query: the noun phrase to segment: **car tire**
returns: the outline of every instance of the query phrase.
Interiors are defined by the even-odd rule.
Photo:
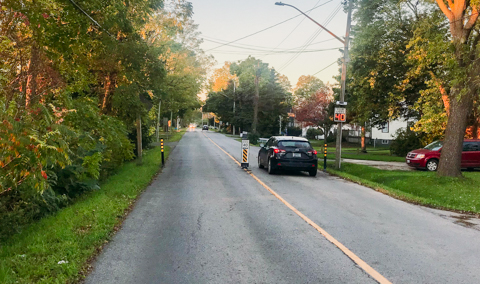
[[[260,155],[258,155],[258,156],[258,166],[261,170],[262,169],[265,167],[261,164]]]
[[[272,162],[270,158],[268,160],[267,172],[270,174],[274,174],[275,172],[273,168]]]
[[[437,171],[439,162],[435,159],[430,159],[432,160],[428,160],[426,164],[426,167],[428,171]]]
[[[312,177],[315,177],[316,176],[318,171],[317,172],[317,168],[314,169],[309,171],[309,175]]]

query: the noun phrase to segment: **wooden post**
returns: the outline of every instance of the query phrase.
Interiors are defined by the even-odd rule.
[[[137,125],[137,163],[138,165],[142,164],[142,141],[141,122],[141,117],[142,116],[138,115],[137,120],[136,127]]]

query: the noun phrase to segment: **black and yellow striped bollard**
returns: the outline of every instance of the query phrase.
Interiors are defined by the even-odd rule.
[[[164,166],[164,139],[161,139],[161,153],[162,167]]]

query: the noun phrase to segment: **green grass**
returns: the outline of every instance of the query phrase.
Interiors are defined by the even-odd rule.
[[[181,129],[178,133],[177,131],[167,132],[160,132],[160,133],[159,137],[164,139],[166,143],[167,142],[176,142],[180,140],[186,132],[188,130],[185,128],[183,129]]]
[[[139,194],[145,189],[159,170],[161,162],[161,155],[160,146],[144,152],[143,165],[139,166],[133,161],[125,164],[118,172],[103,183],[100,190],[86,194],[70,206],[25,228],[21,233],[13,236],[0,246],[0,283],[66,283],[77,282],[82,279],[81,272],[87,268],[88,261],[107,243],[126,215],[130,206],[134,203]],[[167,158],[170,148],[166,147],[165,152]],[[64,264],[57,264],[61,260],[69,262]]]
[[[342,169],[339,171],[333,169],[333,163],[329,163],[327,171],[331,173],[378,190],[400,199],[436,208],[476,213],[480,213],[480,192],[479,188],[480,180],[480,172],[463,172],[464,178],[458,179],[454,178],[440,177],[434,172],[418,171],[394,171],[382,170],[363,165],[346,163],[342,163]]]
[[[393,155],[391,155],[389,150],[384,148],[367,148],[367,153],[362,153],[359,147],[353,147],[349,146],[345,147],[342,146],[342,158],[347,159],[369,160],[378,161],[386,161],[401,162],[405,162],[405,157],[400,157]],[[335,159],[336,155],[335,154],[335,147],[329,146],[327,148],[327,159]],[[324,149],[323,144],[317,145],[312,143],[312,145],[319,153],[323,153]]]
[[[173,135],[170,136],[168,140],[168,142],[176,142],[180,140],[186,132],[186,129],[183,129],[178,132],[174,132]]]

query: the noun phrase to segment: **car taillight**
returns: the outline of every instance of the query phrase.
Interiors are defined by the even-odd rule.
[[[274,153],[276,154],[281,153],[285,153],[285,150],[279,149],[274,149]]]
[[[311,154],[316,155],[317,155],[317,151],[315,150],[310,150],[312,151],[308,151],[308,155],[311,156],[313,155]]]

